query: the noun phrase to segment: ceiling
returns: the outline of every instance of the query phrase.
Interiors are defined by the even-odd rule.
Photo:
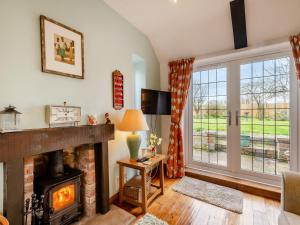
[[[141,31],[149,38],[158,57],[161,63],[177,58],[195,56],[203,56],[233,49],[234,47],[229,0],[177,0],[176,4],[171,0],[104,0],[107,4]],[[300,0],[245,0],[248,42],[248,46],[252,46],[287,37],[291,34],[300,33]]]

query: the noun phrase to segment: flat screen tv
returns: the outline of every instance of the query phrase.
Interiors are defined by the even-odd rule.
[[[142,89],[141,92],[141,108],[144,114],[155,115],[170,115],[171,113],[171,92],[161,91],[146,89]]]

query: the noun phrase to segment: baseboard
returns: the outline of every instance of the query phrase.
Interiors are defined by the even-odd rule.
[[[119,197],[119,192],[117,192],[117,193],[110,197],[109,202],[111,204],[112,204],[118,201]]]
[[[217,174],[204,171],[195,170],[191,169],[187,169],[184,175],[194,178],[202,180],[220,185],[228,187],[242,191],[248,193],[264,197],[269,198],[280,201],[280,188],[265,184],[257,183],[252,181],[240,179],[241,178],[235,178],[224,175]]]

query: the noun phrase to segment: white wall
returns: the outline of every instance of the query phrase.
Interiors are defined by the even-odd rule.
[[[161,149],[163,154],[167,154],[169,142],[170,129],[171,121],[171,116],[169,115],[164,115],[162,116],[161,117],[161,132],[163,141],[162,144]],[[160,71],[161,77],[160,75],[161,90],[164,91],[169,91],[168,77],[169,68],[167,63],[161,63],[160,66]]]
[[[44,106],[48,104],[61,104],[65,101],[71,105],[81,106],[83,111],[83,119],[82,124],[86,124],[86,115],[97,113],[101,122],[104,122],[104,113],[109,112],[114,123],[118,124],[124,111],[115,111],[112,106],[112,71],[118,69],[124,74],[125,84],[125,108],[134,107],[134,79],[132,59],[132,54],[137,54],[145,60],[146,66],[146,79],[147,87],[159,89],[159,65],[151,45],[147,38],[100,0],[0,0],[0,26],[1,30],[0,41],[0,109],[10,104],[16,106],[22,113],[21,128],[36,128],[47,127],[44,116]],[[39,15],[44,15],[80,31],[84,34],[85,79],[81,80],[43,73],[41,72],[40,53],[40,36]],[[109,143],[110,183],[110,195],[115,194],[115,178],[118,170],[116,160],[128,156],[128,152],[125,139],[127,134],[116,130],[115,137],[117,138]]]

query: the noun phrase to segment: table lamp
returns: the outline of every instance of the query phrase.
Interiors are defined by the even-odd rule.
[[[127,138],[127,143],[130,153],[130,158],[133,162],[134,161],[139,158],[138,157],[138,153],[141,143],[141,138],[140,134],[136,133],[138,131],[144,131],[149,130],[149,128],[146,121],[144,116],[141,110],[131,109],[126,110],[126,111],[124,116],[119,127],[120,130],[125,131],[132,131],[132,134],[128,135]]]

